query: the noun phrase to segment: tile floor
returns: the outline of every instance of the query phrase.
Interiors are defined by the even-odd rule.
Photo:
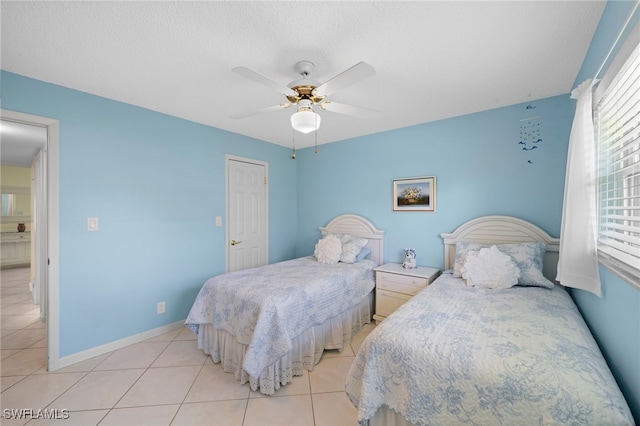
[[[350,347],[342,352],[327,351],[313,372],[307,372],[269,397],[250,391],[248,384],[240,385],[231,374],[225,373],[197,348],[194,334],[185,328],[114,351],[52,373],[46,372],[46,334],[44,324],[39,321],[39,307],[32,305],[28,288],[29,269],[1,270],[0,303],[1,355],[0,424],[5,425],[115,425],[119,426],[174,425],[328,425],[332,426],[357,425],[356,411],[344,393],[345,377],[360,344],[374,326],[369,324],[355,337]],[[54,420],[34,419],[38,409],[57,410],[59,417],[69,418]],[[34,409],[31,418],[16,419],[8,409]]]

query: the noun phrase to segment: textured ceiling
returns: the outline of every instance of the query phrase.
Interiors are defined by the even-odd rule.
[[[230,115],[285,102],[284,95],[232,72],[232,67],[247,66],[284,85],[299,77],[294,70],[295,63],[304,59],[316,64],[312,78],[322,83],[357,63],[364,60],[376,69],[376,75],[342,90],[329,98],[333,101],[380,110],[378,116],[371,120],[322,111],[322,125],[317,135],[321,144],[570,92],[606,2],[587,1],[409,2],[388,1],[310,2],[235,1],[185,2],[123,2],[1,1],[1,65],[4,70],[157,111],[285,146],[291,146],[292,132],[289,119],[293,109],[279,110],[239,120]],[[296,133],[297,147],[313,145],[313,136]]]

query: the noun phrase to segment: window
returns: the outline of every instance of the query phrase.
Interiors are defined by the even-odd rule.
[[[596,97],[597,104],[594,109],[594,123],[598,154],[597,190],[598,198],[598,247],[599,257],[616,272],[636,280],[640,277],[640,46],[636,46],[615,75],[609,78],[606,87],[598,87],[601,95]]]

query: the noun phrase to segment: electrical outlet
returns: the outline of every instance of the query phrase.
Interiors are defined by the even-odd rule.
[[[166,302],[162,301],[157,303],[157,314],[161,314],[165,313],[166,308],[165,303]]]

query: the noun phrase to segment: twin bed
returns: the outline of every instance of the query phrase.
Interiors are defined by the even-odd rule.
[[[358,410],[358,421],[363,425],[444,424],[496,425],[501,424],[584,424],[633,425],[630,410],[596,344],[570,296],[560,285],[554,285],[559,241],[527,221],[505,216],[488,216],[467,222],[450,234],[442,234],[445,246],[445,272],[434,282],[407,302],[375,328],[359,349],[346,381],[347,395]],[[252,389],[270,395],[305,369],[312,370],[325,349],[342,349],[373,314],[373,267],[383,263],[383,233],[361,216],[343,214],[321,229],[322,233],[366,238],[369,257],[353,263],[320,264],[313,256],[214,277],[205,283],[186,322],[198,334],[198,346],[242,383],[249,382]],[[517,271],[517,284],[512,280]]]
[[[325,349],[343,349],[364,324],[370,323],[373,313],[373,291],[375,287],[373,268],[381,264],[384,252],[384,233],[367,220],[357,215],[341,215],[320,229],[323,235],[349,236],[367,243],[356,250],[369,253],[366,258],[352,263],[340,262],[332,264],[321,263],[311,256],[226,274],[211,278],[205,283],[192,307],[186,323],[198,335],[198,347],[211,356],[213,361],[221,364],[225,372],[232,373],[243,384],[249,381],[251,389],[269,395],[307,370],[311,370],[319,361]]]
[[[445,246],[445,271],[439,278],[377,326],[361,346],[346,380],[347,395],[358,410],[358,419],[361,425],[449,425],[458,424],[481,425],[551,424],[626,425],[635,424],[627,404],[584,321],[566,290],[552,282],[556,275],[559,241],[534,225],[516,218],[501,216],[487,216],[467,222],[450,234],[442,234]],[[516,285],[508,286],[508,278],[513,263],[520,272]],[[493,246],[512,259],[491,256]],[[475,286],[469,286],[470,278],[478,278]],[[471,261],[472,256],[483,259],[480,263]],[[480,284],[491,281],[491,289]]]

